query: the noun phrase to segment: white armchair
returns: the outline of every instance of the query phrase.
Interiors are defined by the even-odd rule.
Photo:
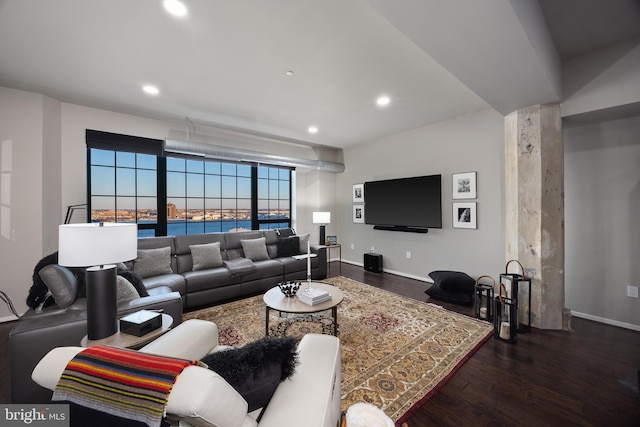
[[[341,369],[339,340],[333,336],[310,334],[304,337],[298,345],[299,363],[293,376],[279,384],[259,423],[255,420],[260,411],[247,413],[248,403],[218,374],[208,369],[196,366],[189,366],[179,375],[169,396],[167,413],[180,421],[180,426],[227,427],[283,426],[336,427],[340,419]],[[199,360],[207,354],[218,349],[218,328],[213,322],[191,319],[182,324],[138,351],[171,357]],[[53,391],[67,363],[83,349],[79,347],[60,347],[50,351],[38,364],[32,374],[33,381]]]

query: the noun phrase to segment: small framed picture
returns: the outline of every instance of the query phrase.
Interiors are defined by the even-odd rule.
[[[467,172],[465,173],[455,173],[452,175],[453,179],[452,187],[453,191],[453,199],[474,199],[477,197],[476,184],[476,172]]]
[[[477,227],[476,202],[459,202],[457,203],[453,203],[453,228],[461,228],[476,229]]]
[[[364,201],[364,184],[354,184],[353,187],[352,195],[352,199],[353,203],[363,203]]]
[[[327,236],[326,239],[328,244],[331,245],[336,245],[337,243],[337,236]]]
[[[353,205],[353,222],[356,223],[364,223],[364,214],[365,216],[364,209],[365,205]]]

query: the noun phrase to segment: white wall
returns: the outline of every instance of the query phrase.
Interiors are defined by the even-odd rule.
[[[425,280],[430,271],[440,269],[463,271],[475,278],[486,273],[496,278],[504,267],[505,234],[504,229],[504,177],[504,118],[493,110],[487,110],[375,141],[370,141],[344,150],[346,171],[337,178],[338,241],[343,244],[342,259],[362,266],[364,253],[374,247],[376,253],[383,254],[383,270]],[[443,229],[431,229],[425,234],[373,230],[373,226],[352,223],[352,185],[374,180],[408,177],[433,174],[442,174],[442,203]],[[478,192],[477,200],[478,226],[476,230],[452,228],[452,173],[477,171]],[[406,251],[411,251],[412,258],[406,258]]]
[[[0,142],[9,141],[1,146],[10,148],[1,151],[3,189],[0,223],[4,232],[0,234],[0,267],[2,272],[0,289],[8,293],[20,314],[27,309],[25,301],[32,282],[31,278],[34,266],[42,257],[57,250],[58,225],[63,222],[67,206],[86,203],[86,152],[85,129],[91,129],[150,138],[164,139],[172,132],[183,127],[183,123],[159,120],[108,111],[71,104],[62,103],[42,95],[0,87]],[[298,169],[296,195],[302,202],[294,214],[299,220],[295,226],[300,233],[311,233],[313,241],[318,240],[318,227],[311,223],[312,211],[317,210],[333,210],[335,174]],[[314,148],[291,144],[198,126],[196,131],[205,135],[217,135],[217,144],[317,161],[320,155]],[[334,161],[337,155],[333,150],[324,149],[321,159]],[[13,319],[3,303],[0,307],[0,321]],[[85,212],[74,215],[74,222],[81,221]]]
[[[640,149],[640,117],[564,129],[565,152],[565,211],[566,219],[565,292],[566,306],[577,315],[640,330],[640,299],[626,297],[627,285],[640,286]]]
[[[562,116],[565,117],[640,102],[640,39],[635,39],[566,61],[563,65],[563,84],[564,100],[562,104]]]
[[[2,232],[0,236],[0,288],[10,296],[20,314],[26,309],[26,299],[31,283],[31,275],[36,262],[43,257],[43,213],[55,216],[59,214],[57,210],[50,211],[48,206],[43,206],[43,180],[47,178],[43,172],[43,129],[45,96],[0,87],[0,142],[2,146],[0,153],[0,165],[2,165],[2,197],[0,215],[0,225]],[[0,302],[0,320],[12,319],[10,312],[4,304]]]

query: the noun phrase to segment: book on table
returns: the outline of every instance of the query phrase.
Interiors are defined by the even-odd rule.
[[[317,254],[313,253],[309,254],[307,254],[293,255],[292,257],[299,260],[304,259],[317,257]]]
[[[331,294],[325,290],[313,288],[308,290],[301,290],[297,295],[299,300],[304,303],[311,305],[315,305],[326,301],[331,299]]]

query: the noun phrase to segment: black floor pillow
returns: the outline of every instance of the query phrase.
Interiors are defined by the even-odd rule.
[[[438,285],[434,284],[424,292],[432,298],[437,300],[463,305],[471,305],[473,302],[473,292],[454,292],[441,289]]]

